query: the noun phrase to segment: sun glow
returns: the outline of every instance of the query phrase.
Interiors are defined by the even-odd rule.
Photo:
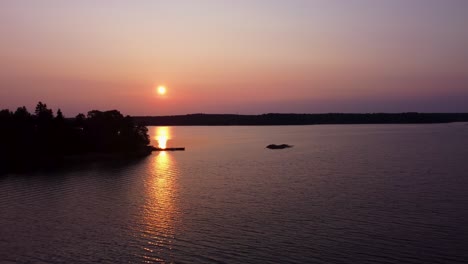
[[[160,85],[160,86],[157,87],[157,93],[160,95],[165,95],[167,92],[167,90],[165,86]]]

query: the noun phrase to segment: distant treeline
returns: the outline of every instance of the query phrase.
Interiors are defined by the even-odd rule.
[[[330,114],[273,114],[251,115],[217,114],[197,114],[170,116],[144,116],[134,117],[135,121],[144,125],[165,126],[193,126],[198,125],[202,126],[247,125],[302,125],[325,124],[399,124],[422,123],[435,123],[464,122],[468,122],[468,113],[382,113],[360,114],[328,113]]]
[[[33,114],[29,113],[26,107],[19,107],[15,112],[5,109],[0,111],[0,171],[17,170],[47,166],[53,166],[60,162],[66,157],[74,157],[92,154],[134,153],[147,151],[147,146],[149,142],[148,129],[144,126],[136,125],[131,117],[122,115],[119,111],[115,110],[102,112],[97,110],[89,111],[86,116],[82,113],[73,118],[65,118],[59,108],[56,114],[43,103],[39,101]]]

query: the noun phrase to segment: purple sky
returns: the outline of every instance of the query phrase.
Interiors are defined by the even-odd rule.
[[[468,112],[468,1],[462,0],[255,0],[223,1],[219,0],[169,1],[148,0],[124,1],[85,0],[79,1],[42,0],[2,0],[0,6],[0,108],[14,109],[25,104],[31,111],[39,99],[70,116],[93,109],[118,109],[130,115],[156,115],[198,113],[225,113],[258,114],[270,112],[404,112],[408,111],[431,112]],[[166,85],[168,93],[163,96],[156,94],[155,87]]]

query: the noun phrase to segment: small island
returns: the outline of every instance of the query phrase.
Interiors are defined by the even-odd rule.
[[[294,147],[292,145],[284,144],[278,144],[280,145],[275,144],[271,144],[267,146],[266,147],[266,148],[271,149],[283,149],[290,148]]]
[[[148,155],[152,152],[147,128],[142,125],[137,125],[130,116],[124,116],[118,110],[104,111],[92,110],[85,115],[80,113],[74,118],[65,118],[59,108],[54,116],[53,110],[48,108],[46,104],[39,102],[33,114],[29,113],[25,106],[17,108],[15,112],[5,109],[0,111],[0,173],[14,171],[25,171],[33,169],[55,167],[67,162],[121,158],[139,157]]]

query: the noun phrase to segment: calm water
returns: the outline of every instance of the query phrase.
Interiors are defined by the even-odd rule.
[[[142,160],[125,163],[89,164],[68,171],[17,176],[9,175],[0,177],[0,263],[151,263],[156,262],[203,263],[468,263],[468,123],[427,125],[367,125],[268,127],[189,127],[149,128],[154,145],[185,146],[186,152],[156,153]],[[270,143],[293,143],[294,149],[270,150],[263,148]]]

